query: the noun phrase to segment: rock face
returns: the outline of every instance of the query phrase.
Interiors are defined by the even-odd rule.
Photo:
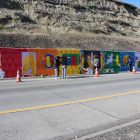
[[[72,33],[79,32],[82,34],[89,33],[109,35],[114,35],[131,36],[140,37],[140,10],[135,7],[136,6],[131,5],[115,0],[1,0],[0,5],[0,32],[28,33],[45,34]]]
[[[93,50],[103,50],[134,51],[140,51],[140,9],[132,5],[127,4],[122,2],[118,0],[0,0],[0,47],[18,47],[23,48],[27,47],[30,48],[34,47],[47,48],[73,48]]]

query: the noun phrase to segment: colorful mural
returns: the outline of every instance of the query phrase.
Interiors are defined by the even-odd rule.
[[[99,60],[100,58],[100,52],[98,51],[89,51],[81,50],[80,53],[80,73],[85,74],[93,74],[93,63],[96,56]],[[99,61],[99,65],[100,67],[100,63]]]
[[[18,70],[19,70],[21,75],[22,75],[22,51],[26,52],[28,50],[26,49],[17,49],[11,48],[13,49],[9,48],[0,48],[1,56],[1,67],[2,69],[5,73],[5,78],[16,77],[17,71]]]
[[[132,64],[134,67],[135,63],[135,53],[133,52],[120,52],[120,62],[121,66],[120,70],[123,71],[129,71],[129,66],[128,61],[129,63],[129,58],[133,59],[132,60]]]
[[[62,56],[66,56],[67,60],[67,75],[74,74],[79,74],[80,73],[79,64],[79,56],[80,50],[74,49],[57,49],[57,55],[61,57],[59,58],[62,58]],[[60,74],[62,74],[62,67],[60,64]]]
[[[67,73],[68,75],[73,74],[79,74],[79,54],[80,50],[74,49],[30,49],[29,51],[35,52],[36,54],[36,74],[39,75],[54,75],[54,58],[57,56],[61,57],[60,58],[60,63],[61,61],[62,56],[66,56],[67,58]],[[60,76],[62,72],[62,67],[60,64]]]
[[[22,73],[24,76],[28,75],[26,76],[32,75],[36,75],[36,53],[34,52],[22,52]]]
[[[120,58],[119,54],[120,56],[119,52],[104,51],[102,52],[100,52],[100,56],[101,66],[101,72],[119,72],[120,70]]]
[[[19,70],[21,75],[27,76],[38,75],[50,75],[50,76],[55,74],[55,65],[54,60],[56,56],[59,56],[60,60],[60,76],[62,73],[62,64],[61,66],[62,57],[64,56],[66,57],[67,71],[67,75],[78,74],[93,74],[93,67],[95,58],[96,56],[99,60],[99,69],[101,73],[111,72],[128,71],[129,71],[130,66],[129,61],[131,57],[132,62],[132,66],[135,66],[136,70],[140,70],[140,52],[122,52],[104,51],[100,52],[100,51],[87,50],[73,49],[39,49],[34,48],[30,49],[2,48],[0,48],[0,65],[1,69],[5,72],[5,77],[7,78],[12,77],[16,77],[17,70]]]
[[[36,75],[54,75],[54,56],[58,55],[57,54],[57,50],[55,49],[29,49],[30,52],[32,52],[36,53]]]
[[[140,71],[140,52],[136,52],[135,55],[135,67],[137,71]]]

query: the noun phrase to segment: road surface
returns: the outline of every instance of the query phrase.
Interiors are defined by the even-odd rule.
[[[120,127],[126,124],[130,124],[135,121],[138,126],[140,115],[140,73],[135,74],[127,73],[121,73],[119,74],[101,75],[98,77],[88,76],[90,77],[79,76],[71,77],[67,79],[41,78],[32,79],[28,78],[23,79],[23,82],[19,83],[15,83],[15,79],[5,80],[0,80],[0,140],[50,140],[56,139],[56,140],[79,139],[86,139],[95,137],[99,139],[98,134],[102,134],[112,129],[114,133],[116,127]]]

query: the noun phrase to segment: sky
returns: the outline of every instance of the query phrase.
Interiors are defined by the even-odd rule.
[[[140,8],[140,0],[121,0],[124,2],[132,4]]]

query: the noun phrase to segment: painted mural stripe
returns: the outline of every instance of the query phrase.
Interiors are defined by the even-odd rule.
[[[22,112],[34,110],[44,109],[56,107],[68,105],[81,103],[93,101],[99,100],[112,98],[114,97],[125,96],[133,94],[137,94],[140,93],[140,89],[139,91],[134,91],[126,93],[114,94],[115,95],[102,96],[88,99],[73,101],[61,103],[55,104],[51,104],[43,106],[38,106],[26,108],[16,109],[1,111],[0,110],[0,115],[12,113]]]

